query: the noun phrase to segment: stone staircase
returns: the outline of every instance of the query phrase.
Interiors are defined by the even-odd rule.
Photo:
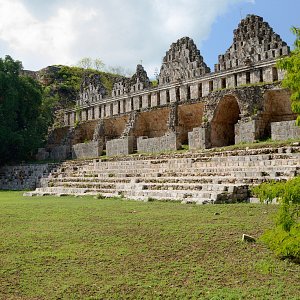
[[[41,186],[32,192],[25,193],[25,195],[101,195],[107,197],[116,196],[145,201],[153,199],[164,200],[176,200],[185,203],[229,203],[249,200],[250,195],[249,186],[272,180],[286,180],[300,174],[300,146],[292,146],[294,147],[270,148],[216,152],[217,151],[205,151],[201,153],[188,152],[183,154],[174,154],[154,156],[131,156],[115,158],[104,160],[99,159],[79,161],[66,161],[52,171],[48,177],[41,182]]]

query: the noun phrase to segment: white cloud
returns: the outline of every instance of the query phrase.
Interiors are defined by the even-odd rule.
[[[217,16],[225,12],[230,5],[255,1],[253,0],[145,0],[141,1],[131,0],[66,0],[53,2],[50,11],[49,4],[32,0],[0,0],[0,42],[5,44],[14,58],[22,60],[26,69],[39,69],[51,64],[74,64],[81,58],[85,56],[101,58],[107,65],[119,65],[133,69],[142,60],[148,71],[149,75],[153,75],[155,66],[159,68],[162,58],[172,42],[183,36],[190,36],[199,44],[208,37],[212,25]],[[41,11],[45,11],[42,17],[36,14]]]

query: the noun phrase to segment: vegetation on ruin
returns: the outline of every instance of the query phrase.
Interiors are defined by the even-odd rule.
[[[140,202],[115,199],[95,199],[91,197],[38,197],[28,198],[22,197],[20,192],[0,192],[0,234],[1,238],[0,281],[0,299],[273,299],[299,299],[300,266],[288,260],[278,260],[263,243],[245,243],[240,240],[244,232],[258,238],[266,229],[271,228],[273,217],[279,206],[245,204],[200,206],[166,202]]]
[[[19,75],[22,69],[22,65],[20,61],[14,61],[10,56],[6,56],[4,59],[0,58],[0,148],[0,165],[8,161],[15,161],[27,159],[33,154],[40,145],[47,131],[48,125],[48,110],[47,103],[43,103],[42,99],[43,91],[40,85],[33,79],[29,77]]]
[[[289,56],[279,60],[277,64],[278,68],[282,69],[286,71],[286,76],[282,82],[282,86],[290,89],[292,92],[291,101],[292,99],[292,110],[298,115],[297,119],[297,123],[300,127],[300,28],[292,27],[292,32],[296,35],[296,39],[294,43],[295,48],[294,49]]]
[[[114,82],[120,78],[120,75],[108,73],[92,69],[86,69],[78,67],[61,66],[51,66],[35,73],[35,78],[31,78],[32,74],[23,71],[22,62],[13,60],[10,56],[7,56],[0,60],[0,114],[1,118],[0,123],[0,165],[5,162],[14,161],[27,160],[33,157],[38,147],[41,147],[47,138],[47,133],[49,128],[62,126],[63,120],[63,109],[74,107],[80,88],[83,76],[92,76],[96,74],[100,74],[100,79],[109,96],[113,87]]]
[[[278,182],[264,183],[252,189],[255,195],[259,197],[262,202],[267,201],[271,201],[275,198],[281,204],[277,214],[275,226],[264,234],[262,238],[271,249],[274,250],[277,255],[283,258],[292,258],[298,260],[300,263],[300,177],[296,177],[286,182]]]
[[[92,76],[96,74],[100,74],[100,79],[102,83],[106,90],[107,95],[110,95],[111,93],[114,82],[120,78],[120,75],[116,74],[113,74],[101,71],[95,69],[79,67],[58,65],[60,66],[55,66],[49,67],[40,71],[41,81],[45,87],[46,95],[58,97],[58,103],[60,108],[69,108],[74,106],[79,92],[83,77],[86,76]]]

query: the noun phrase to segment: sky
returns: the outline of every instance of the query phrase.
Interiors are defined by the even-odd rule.
[[[188,36],[194,40],[206,63],[212,70],[214,65],[218,60],[218,55],[225,53],[232,43],[233,31],[247,14],[256,14],[262,16],[284,40],[292,47],[294,38],[290,30],[291,25],[300,27],[300,0],[149,0],[4,0],[0,0],[0,58],[9,55],[14,59],[22,61],[25,70],[38,70],[53,64],[76,65],[81,58],[86,57],[101,59],[108,66],[119,66],[134,71],[137,64],[142,63],[150,78],[154,77],[155,70],[160,70],[162,59],[172,43],[177,41],[180,37]]]

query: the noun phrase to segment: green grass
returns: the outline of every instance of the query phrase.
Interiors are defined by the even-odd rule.
[[[176,203],[158,202],[145,203],[115,199],[104,199],[65,197],[41,197],[25,198],[18,192],[0,192],[0,299],[215,299],[299,299],[300,266],[291,262],[279,260],[261,243],[241,243],[242,234],[247,233],[256,237],[272,225],[272,218],[278,207],[274,205],[254,205],[250,204],[197,206]]]

